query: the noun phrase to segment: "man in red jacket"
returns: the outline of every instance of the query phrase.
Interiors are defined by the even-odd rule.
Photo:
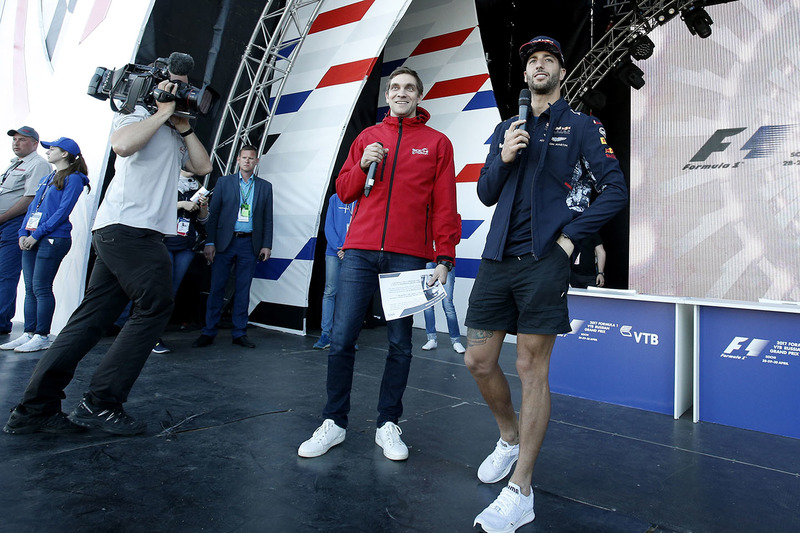
[[[434,271],[432,283],[438,279],[443,285],[455,261],[455,244],[459,233],[456,205],[455,177],[452,145],[445,135],[427,126],[428,112],[418,106],[424,89],[417,72],[401,66],[390,75],[385,94],[390,111],[380,124],[367,128],[354,141],[336,182],[336,192],[344,203],[357,202],[343,248],[346,252],[341,269],[328,365],[327,389],[328,399],[323,413],[324,423],[297,450],[300,457],[318,457],[345,440],[354,367],[355,346],[368,305],[378,286],[378,274],[383,273],[424,269],[428,261],[435,260],[439,263]],[[412,354],[412,316],[387,322],[389,347],[379,396],[376,441],[390,460],[406,460],[409,451],[400,437],[401,431],[397,423],[402,414],[402,398],[407,382]],[[370,190],[364,190],[367,174],[372,163],[376,165],[374,184]]]

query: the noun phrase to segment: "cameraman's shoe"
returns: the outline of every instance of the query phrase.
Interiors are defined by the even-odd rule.
[[[68,416],[70,421],[83,427],[99,429],[108,433],[127,436],[134,435],[144,432],[146,428],[146,423],[137,420],[125,413],[122,407],[114,409],[109,409],[96,406],[85,396],[78,405]]]
[[[71,422],[64,413],[60,412],[49,414],[33,414],[28,412],[26,408],[21,405],[17,405],[11,412],[9,419],[3,428],[3,431],[10,434],[28,434],[37,432],[63,434],[68,433],[76,433],[86,429]]]

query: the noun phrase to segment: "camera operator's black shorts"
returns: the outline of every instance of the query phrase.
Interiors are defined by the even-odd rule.
[[[558,334],[571,332],[567,303],[570,269],[570,259],[560,245],[554,244],[552,251],[538,261],[531,255],[516,257],[505,257],[502,261],[482,260],[470,295],[465,324],[470,328],[482,330],[505,331],[511,334]]]

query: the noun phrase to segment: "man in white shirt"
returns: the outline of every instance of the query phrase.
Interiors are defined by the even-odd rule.
[[[131,114],[116,114],[110,141],[117,158],[114,177],[99,208],[93,229],[93,244],[97,257],[84,299],[35,369],[21,402],[13,411],[4,429],[7,433],[69,432],[88,427],[114,434],[133,435],[145,431],[146,424],[128,415],[122,407],[145,362],[167,323],[173,308],[171,264],[162,236],[176,233],[175,199],[181,167],[197,175],[204,175],[213,170],[209,155],[193,131],[187,118],[175,114],[176,102],[157,102],[157,110],[152,114],[139,105]],[[134,302],[130,317],[99,364],[81,401],[68,417],[61,410],[61,400],[79,362],[98,342],[103,332],[119,315],[129,300]],[[171,78],[158,84],[161,90],[176,93],[176,81],[188,82],[187,76],[171,73]]]
[[[39,140],[39,135],[36,130],[28,126],[24,126],[18,129],[7,131],[8,135],[12,137],[12,149],[15,155],[7,169],[0,176],[0,335],[10,334],[12,327],[11,320],[15,314],[17,289],[21,267],[21,252],[18,233],[26,211],[34,196],[40,179],[51,172],[51,166],[37,151]]]

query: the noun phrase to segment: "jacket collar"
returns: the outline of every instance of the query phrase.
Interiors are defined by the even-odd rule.
[[[430,113],[423,108],[418,106],[416,116],[409,118],[403,118],[403,125],[405,126],[424,125],[430,118]],[[388,113],[387,113],[382,122],[387,125],[391,126],[398,127],[400,118],[392,116]]]

